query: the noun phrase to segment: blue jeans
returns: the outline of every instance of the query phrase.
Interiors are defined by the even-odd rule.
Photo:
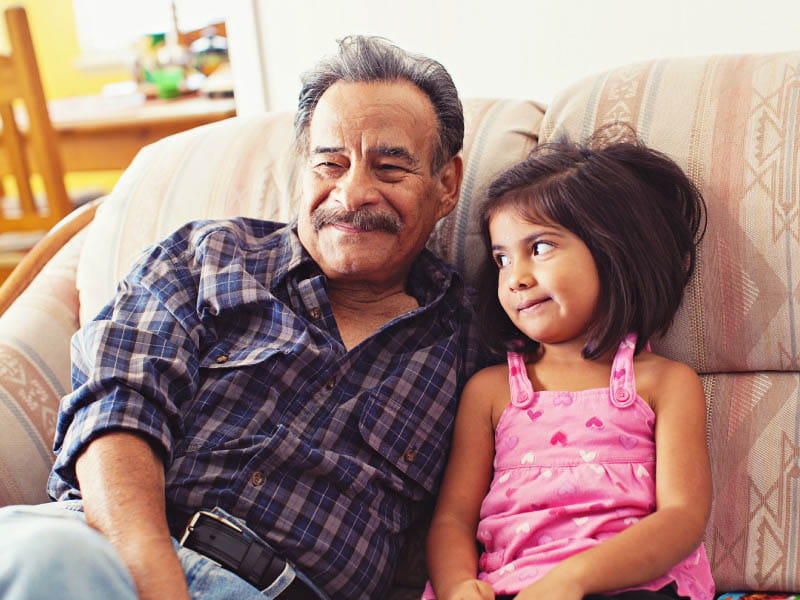
[[[13,506],[0,509],[0,597],[4,600],[41,600],[49,598],[68,600],[137,600],[135,586],[127,569],[114,549],[101,534],[86,525],[80,501],[68,501],[34,506]],[[292,574],[288,574],[288,581],[278,581],[266,590],[260,591],[238,576],[190,549],[181,547],[173,540],[186,577],[192,600],[263,600],[275,597],[291,580]]]

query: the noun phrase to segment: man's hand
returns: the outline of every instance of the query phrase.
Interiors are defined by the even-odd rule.
[[[166,518],[164,475],[163,464],[151,447],[142,437],[127,432],[113,432],[92,441],[76,462],[76,471],[80,486],[87,523],[105,535],[118,552],[131,573],[140,600],[189,600],[189,594],[184,574],[171,540]]]

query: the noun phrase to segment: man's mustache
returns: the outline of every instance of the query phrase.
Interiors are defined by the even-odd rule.
[[[327,225],[346,224],[362,231],[379,231],[397,235],[401,231],[402,223],[399,217],[387,213],[364,210],[349,211],[332,208],[318,208],[311,215],[311,224],[315,231],[319,231],[323,227]]]

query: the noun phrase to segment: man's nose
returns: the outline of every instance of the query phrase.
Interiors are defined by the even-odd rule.
[[[373,179],[367,169],[352,167],[345,178],[341,178],[337,186],[336,201],[340,203],[346,210],[351,211],[357,210],[366,205],[376,203],[380,196]]]

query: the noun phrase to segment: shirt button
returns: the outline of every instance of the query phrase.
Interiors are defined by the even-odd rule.
[[[218,356],[217,355],[216,359],[216,363],[221,364],[223,364],[227,362],[229,358],[228,355],[222,354]]]
[[[257,471],[252,474],[250,481],[252,485],[256,486],[260,486],[264,483],[265,479],[264,475],[261,471]]]
[[[404,455],[404,458],[405,462],[410,463],[414,463],[417,458],[417,450],[412,448],[412,449],[407,450]]]
[[[325,382],[325,387],[327,390],[331,390],[335,387],[336,383],[336,379],[335,378],[331,378]]]
[[[319,308],[315,307],[311,309],[310,309],[309,313],[312,318],[315,319],[319,319],[321,315],[321,312]]]

